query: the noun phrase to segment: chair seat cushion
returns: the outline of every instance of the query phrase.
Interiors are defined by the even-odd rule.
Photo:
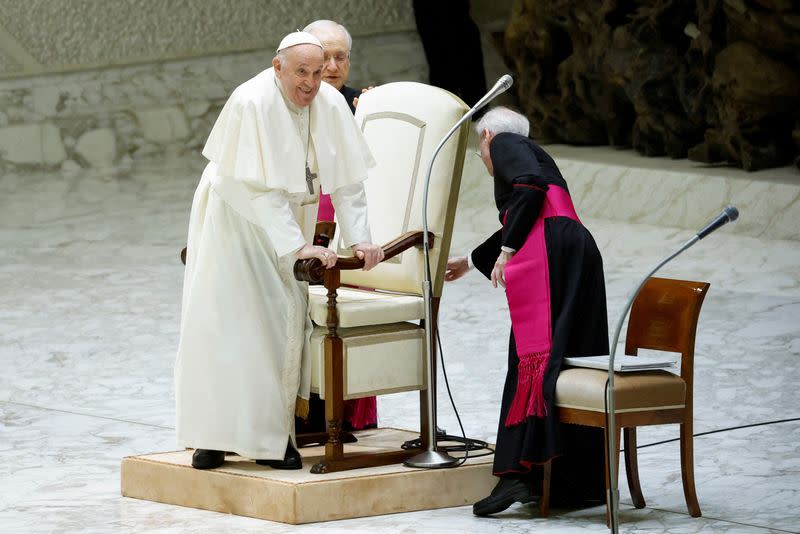
[[[684,408],[685,404],[686,385],[681,377],[665,371],[649,371],[645,372],[616,373],[614,383],[616,392],[615,399],[615,411],[620,413],[662,409]],[[607,371],[587,368],[567,368],[560,373],[556,387],[556,406],[561,407],[601,412],[605,412],[605,386],[608,376]]]
[[[337,308],[340,328],[349,328],[369,325],[386,324],[407,321],[417,321],[424,318],[424,303],[422,298],[417,296],[388,293],[348,288],[338,288],[337,293]],[[325,326],[327,319],[327,290],[322,286],[309,286],[309,306],[311,319],[315,324]]]
[[[343,392],[345,399],[425,389],[425,330],[418,325],[402,322],[398,323],[352,328],[341,328],[336,331],[341,339],[344,387]],[[321,398],[325,399],[325,338],[328,328],[315,326],[308,346],[311,362],[311,391],[319,394]]]

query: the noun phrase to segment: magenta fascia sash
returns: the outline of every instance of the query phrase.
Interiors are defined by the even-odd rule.
[[[521,423],[529,416],[544,417],[548,412],[543,396],[542,385],[552,346],[552,332],[548,258],[544,230],[545,219],[553,217],[567,217],[580,223],[570,196],[565,189],[551,184],[546,192],[542,209],[525,243],[507,263],[505,269],[506,292],[519,361],[517,389],[505,422],[506,427]]]

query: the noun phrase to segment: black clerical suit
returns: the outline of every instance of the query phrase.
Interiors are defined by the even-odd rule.
[[[344,97],[353,114],[355,114],[356,108],[353,102],[354,99],[360,96],[361,92],[359,90],[343,85],[339,91]]]
[[[604,279],[601,255],[591,235],[577,219],[557,216],[543,219],[549,282],[552,347],[540,381],[546,412],[543,417],[527,416],[521,423],[509,425],[507,419],[518,385],[518,359],[513,312],[508,355],[508,370],[503,393],[493,473],[498,476],[540,477],[540,470],[531,468],[553,458],[552,498],[554,503],[568,504],[604,500],[604,474],[603,435],[600,429],[559,424],[554,402],[555,386],[564,356],[582,356],[608,354],[608,330]],[[489,278],[502,246],[519,251],[531,237],[534,225],[542,213],[550,187],[562,188],[561,197],[569,199],[567,185],[553,159],[533,141],[518,134],[500,133],[491,140],[490,153],[494,171],[495,197],[502,228],[471,252],[471,259],[476,268]]]

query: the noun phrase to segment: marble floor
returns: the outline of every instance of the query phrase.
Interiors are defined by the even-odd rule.
[[[0,497],[0,531],[5,532],[528,532],[606,531],[603,507],[554,511],[550,518],[541,519],[533,506],[516,505],[496,518],[475,518],[469,506],[309,525],[299,527],[124,498],[120,494],[119,466],[123,456],[175,449],[172,371],[177,341],[182,269],[177,253],[184,244],[190,201],[203,164],[200,156],[183,156],[101,170],[0,175]],[[695,246],[663,271],[662,275],[710,281],[711,286],[700,320],[696,349],[695,429],[699,434],[740,426],[744,428],[702,435],[695,439],[697,489],[704,517],[689,518],[683,500],[676,442],[658,443],[678,436],[674,425],[640,431],[640,453],[640,469],[647,508],[633,510],[623,475],[620,485],[623,532],[800,532],[800,268],[800,240],[767,240],[738,233],[732,224]],[[441,331],[450,385],[468,436],[491,441],[496,437],[497,414],[505,366],[508,323],[504,296],[475,272],[446,287],[442,305]],[[629,292],[646,269],[693,234],[685,229],[620,222],[608,217],[585,219],[605,256],[610,321],[614,323]],[[464,183],[452,250],[464,252],[495,228],[490,183]],[[398,394],[379,398],[380,425],[414,429],[415,394]],[[459,432],[455,417],[441,386],[439,423],[451,433]]]

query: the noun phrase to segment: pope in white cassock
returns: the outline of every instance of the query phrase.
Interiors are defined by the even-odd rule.
[[[192,466],[203,469],[219,467],[227,450],[275,468],[296,469],[303,465],[293,443],[295,404],[298,398],[309,398],[310,367],[303,348],[312,331],[307,312],[307,284],[294,280],[293,265],[299,259],[318,257],[327,268],[336,264],[334,251],[309,244],[313,237],[320,187],[331,193],[345,245],[351,246],[368,270],[383,259],[383,249],[371,244],[363,184],[374,161],[344,98],[335,88],[321,81],[323,50],[319,41],[309,33],[295,32],[282,39],[272,66],[235,89],[213,127],[202,154],[209,160],[195,193],[190,217],[179,346],[175,370],[178,443],[195,449]]]

